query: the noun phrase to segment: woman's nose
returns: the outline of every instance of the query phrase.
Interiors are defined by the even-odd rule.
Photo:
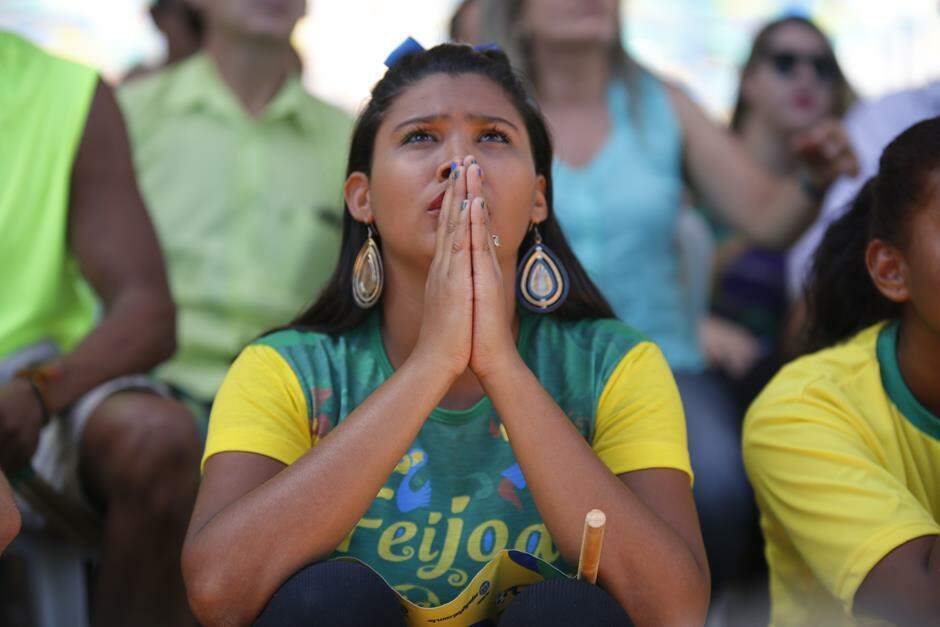
[[[437,170],[437,178],[441,181],[445,181],[450,175],[452,170],[457,165],[456,159],[450,159],[444,163],[439,166]]]

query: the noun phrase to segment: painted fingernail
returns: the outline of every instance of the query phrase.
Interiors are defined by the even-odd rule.
[[[450,165],[450,169],[452,173],[455,169],[456,169],[458,164],[457,163],[456,161],[452,161]]]
[[[467,209],[469,205],[469,200],[465,199],[461,202],[460,210],[461,212]]]

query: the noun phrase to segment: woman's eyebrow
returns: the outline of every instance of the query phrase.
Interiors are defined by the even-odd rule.
[[[469,114],[466,116],[469,121],[479,123],[481,122],[486,124],[499,123],[506,125],[518,132],[519,130],[517,126],[508,120],[499,116],[488,115],[484,114]]]
[[[432,115],[414,117],[405,120],[394,127],[393,132],[396,132],[408,126],[420,124],[427,124],[440,119],[446,119],[451,116],[443,115],[432,114]]]
[[[413,117],[405,120],[394,127],[393,132],[397,132],[405,127],[422,124],[428,124],[437,121],[444,121],[452,119],[449,114],[432,114],[429,115]],[[497,123],[501,123],[506,125],[518,132],[519,130],[517,126],[505,118],[498,116],[476,113],[470,113],[465,116],[465,119],[474,123],[484,123],[488,124]]]

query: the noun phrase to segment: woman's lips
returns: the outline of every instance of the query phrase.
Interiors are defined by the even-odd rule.
[[[795,107],[799,109],[810,109],[814,108],[816,103],[814,98],[810,95],[805,93],[799,93],[794,96],[792,101]]]
[[[442,206],[442,204],[445,194],[444,190],[429,204],[427,211],[430,212],[439,212]]]

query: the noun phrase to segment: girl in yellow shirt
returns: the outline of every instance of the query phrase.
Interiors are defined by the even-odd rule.
[[[759,503],[771,577],[772,623],[778,627],[832,627],[867,624],[940,625],[940,201],[940,117],[909,128],[885,149],[877,175],[865,185],[848,213],[829,228],[818,250],[808,291],[810,345],[818,351],[786,366],[753,403],[746,419],[744,435],[745,463]]]

